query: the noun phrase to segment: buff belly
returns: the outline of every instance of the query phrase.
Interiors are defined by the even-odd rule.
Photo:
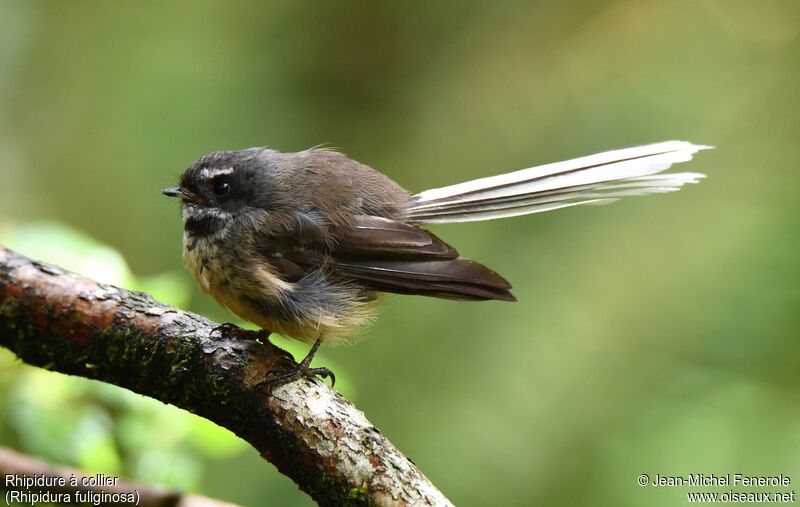
[[[317,292],[309,291],[313,295],[319,293],[321,298],[336,298],[335,310],[321,301],[317,302],[306,296],[302,305],[286,305],[302,288],[281,279],[266,261],[253,261],[255,257],[240,253],[231,254],[227,251],[223,252],[213,240],[200,238],[189,239],[184,237],[183,261],[201,289],[234,314],[257,325],[263,329],[310,343],[321,338],[325,344],[341,344],[352,343],[362,327],[372,320],[375,298],[366,300],[359,295],[359,289],[345,285],[325,287]],[[288,317],[264,310],[264,308],[290,308]]]

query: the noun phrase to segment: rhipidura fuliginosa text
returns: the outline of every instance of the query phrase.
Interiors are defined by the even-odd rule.
[[[694,173],[661,173],[674,163],[689,161],[696,152],[707,147],[676,140],[610,151],[429,190],[413,195],[386,176],[332,149],[316,148],[291,154],[265,148],[214,152],[199,159],[181,175],[179,186],[163,190],[164,195],[180,198],[184,222],[183,260],[203,291],[238,316],[264,329],[314,344],[297,368],[266,381],[275,384],[307,376],[334,377],[327,368],[310,368],[311,360],[321,343],[343,343],[370,320],[380,293],[412,294],[464,301],[515,301],[509,282],[482,264],[460,257],[456,249],[419,226],[426,224],[477,221],[529,214],[582,204],[604,204],[625,196],[675,191],[687,183],[695,183],[705,175]]]

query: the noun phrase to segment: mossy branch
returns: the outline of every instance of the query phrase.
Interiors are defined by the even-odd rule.
[[[321,505],[451,505],[429,480],[368,421],[362,412],[321,381],[306,379],[275,387],[271,392],[257,384],[273,369],[287,369],[294,365],[285,352],[271,344],[222,336],[218,331],[212,332],[217,323],[159,302],[147,295],[100,283],[24,257],[0,246],[0,343],[27,363],[60,372],[108,382],[190,411],[231,430],[250,444]]]

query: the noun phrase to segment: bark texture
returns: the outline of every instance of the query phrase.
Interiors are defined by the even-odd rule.
[[[288,369],[295,364],[285,352],[271,344],[225,336],[214,330],[217,324],[202,317],[156,301],[147,295],[103,284],[27,258],[0,247],[0,343],[29,364],[111,383],[190,411],[231,430],[251,445],[321,505],[451,505],[435,486],[367,420],[363,413],[321,381],[304,379],[269,390],[256,384],[272,369]]]

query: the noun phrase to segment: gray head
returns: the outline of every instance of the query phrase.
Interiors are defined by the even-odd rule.
[[[357,215],[372,215],[396,218],[401,216],[409,199],[408,193],[386,176],[337,152],[327,149],[314,148],[294,153],[285,153],[265,148],[251,148],[237,151],[218,151],[202,157],[182,174],[178,187],[164,189],[164,195],[180,198],[187,232],[193,235],[207,235],[219,231],[226,223],[237,222],[247,225],[258,223],[259,227],[284,228],[300,220],[322,221],[337,226],[349,226]]]
[[[274,187],[271,176],[271,156],[277,152],[264,148],[251,148],[237,151],[219,151],[206,155],[195,162],[181,175],[178,187],[171,187],[163,190],[164,195],[181,198],[185,210],[201,215],[227,216],[249,206],[264,206],[270,204],[265,199],[263,190]]]
[[[279,152],[264,148],[251,148],[237,151],[217,151],[200,158],[181,175],[178,187],[171,187],[163,190],[164,195],[180,198],[182,202],[182,216],[186,224],[186,231],[195,235],[204,235],[211,234],[223,228],[226,223],[253,210],[273,207],[278,194],[276,186],[274,166],[274,156]]]

